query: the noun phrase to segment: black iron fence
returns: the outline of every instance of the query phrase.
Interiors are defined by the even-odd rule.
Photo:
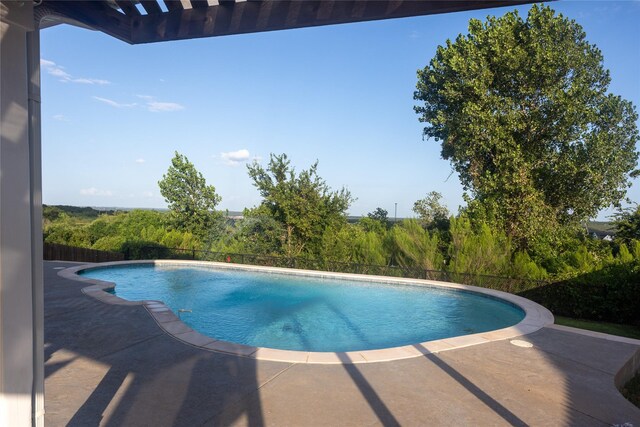
[[[300,257],[288,257],[235,253],[205,251],[201,250],[170,248],[155,246],[137,248],[135,259],[183,259],[222,262],[262,266],[361,274],[406,278],[424,279],[473,285],[513,293],[517,293],[547,284],[546,281],[509,277],[452,272],[437,270],[430,270],[417,267],[393,265],[377,265],[350,263],[324,259],[312,259]]]

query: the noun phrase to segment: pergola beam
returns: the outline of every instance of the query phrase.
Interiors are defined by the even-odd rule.
[[[164,0],[164,2],[166,6],[169,11],[180,11],[184,9],[184,8],[181,1],[179,0]]]
[[[501,1],[489,0],[467,1],[386,1],[312,1],[274,1],[254,1],[227,3],[221,3],[217,6],[201,7],[178,11],[174,10],[161,14],[151,14],[132,18],[131,43],[134,44],[248,33],[327,25],[453,12],[466,10],[531,3],[528,1],[517,0]]]
[[[209,7],[209,2],[208,4],[207,0],[191,0],[190,2],[193,8],[200,8]]]
[[[137,8],[132,0],[116,0],[116,3],[124,13],[128,16],[139,16],[140,14],[139,10]]]
[[[163,12],[156,0],[141,0],[140,3],[147,13],[148,14],[159,14],[163,13]]]
[[[147,43],[278,30],[407,17],[531,3],[531,0],[443,0],[437,1],[395,0],[309,0],[301,1],[279,0],[248,1],[166,0],[167,12],[163,11],[156,0],[143,0],[139,2],[146,12],[140,13],[135,0],[95,1],[44,0],[42,4],[64,16],[132,44]],[[116,4],[123,13],[113,8]]]
[[[47,1],[46,5],[49,10],[58,14],[62,15],[86,25],[92,28],[103,32],[111,36],[131,44],[131,18],[121,13],[109,6],[106,2],[96,1]]]

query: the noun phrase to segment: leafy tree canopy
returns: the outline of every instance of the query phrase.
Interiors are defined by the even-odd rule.
[[[635,239],[636,240],[640,240],[640,205],[636,205],[635,208],[620,209],[614,217],[614,225],[616,229],[616,239],[620,239],[628,243]]]
[[[176,229],[190,232],[204,239],[208,238],[214,230],[219,228],[221,214],[215,211],[216,206],[222,198],[216,193],[214,185],[207,185],[204,177],[187,158],[176,151],[168,171],[158,183],[162,195],[167,203],[170,210],[171,222]]]
[[[445,206],[441,204],[442,195],[438,192],[434,191],[428,193],[426,197],[415,202],[412,210],[418,215],[423,224],[427,225],[427,227],[444,227],[446,224],[450,215],[448,210]]]
[[[316,255],[320,249],[323,233],[329,227],[346,223],[346,211],[353,200],[349,191],[343,188],[339,191],[332,191],[323,179],[317,175],[317,162],[297,175],[286,154],[277,155],[271,154],[269,163],[265,169],[257,162],[247,166],[249,174],[263,199],[259,212],[266,212],[279,223],[283,225],[283,233],[281,237],[282,253],[288,256],[295,256],[305,253]]]
[[[367,214],[367,216],[360,219],[358,223],[365,231],[372,231],[381,234],[392,225],[388,218],[388,211],[379,207],[373,211]]]
[[[464,187],[479,202],[490,205],[509,236],[523,247],[540,230],[586,220],[608,205],[617,203],[624,196],[638,159],[635,145],[638,140],[637,113],[632,103],[607,92],[610,81],[609,73],[603,66],[603,57],[599,49],[587,42],[581,26],[546,7],[534,5],[524,21],[515,10],[499,18],[489,17],[485,23],[474,19],[469,22],[469,33],[438,47],[436,54],[428,66],[418,72],[418,81],[414,99],[425,103],[413,108],[425,124],[424,135],[442,143],[442,158],[450,160]]]
[[[388,221],[388,211],[382,208],[378,207],[374,211],[367,214],[367,217],[380,222],[386,225]]]

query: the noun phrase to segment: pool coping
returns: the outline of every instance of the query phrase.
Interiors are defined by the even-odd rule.
[[[296,363],[333,364],[349,364],[383,362],[410,358],[522,336],[535,332],[554,323],[554,317],[548,309],[532,301],[519,296],[500,291],[461,284],[420,279],[411,279],[309,270],[256,266],[240,264],[202,261],[174,260],[140,260],[78,265],[58,271],[58,276],[71,280],[82,282],[89,285],[81,289],[83,293],[107,304],[137,306],[141,304],[162,330],[171,337],[186,344],[205,350],[262,360]],[[484,332],[383,349],[346,352],[315,352],[284,350],[250,346],[214,339],[192,329],[180,320],[179,316],[161,301],[153,300],[133,301],[125,300],[107,291],[115,289],[115,283],[78,276],[79,271],[132,264],[150,264],[162,266],[190,266],[294,275],[321,278],[328,278],[434,287],[461,290],[500,299],[517,306],[525,312],[525,316],[518,324],[505,328]]]

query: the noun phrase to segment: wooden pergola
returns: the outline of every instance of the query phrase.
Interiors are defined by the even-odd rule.
[[[95,0],[85,1],[41,0],[0,0],[0,63],[1,67],[0,114],[0,426],[44,425],[44,369],[43,304],[40,90],[40,29],[63,23],[94,29],[131,44],[138,44],[347,23],[435,14],[532,3],[532,0],[485,0],[413,1],[393,0],[326,1],[310,0],[288,1],[274,0],[252,1],[206,0]]]
[[[510,0],[504,1],[488,0],[410,1],[394,0],[360,1],[342,0],[320,1],[316,0],[292,1],[271,0],[249,1],[217,0],[143,0],[139,1],[127,0],[62,1],[45,0],[35,8],[45,10],[50,18],[45,18],[45,22],[55,23],[56,16],[96,29],[131,44],[136,44],[288,29],[435,14],[528,3],[528,0]]]

